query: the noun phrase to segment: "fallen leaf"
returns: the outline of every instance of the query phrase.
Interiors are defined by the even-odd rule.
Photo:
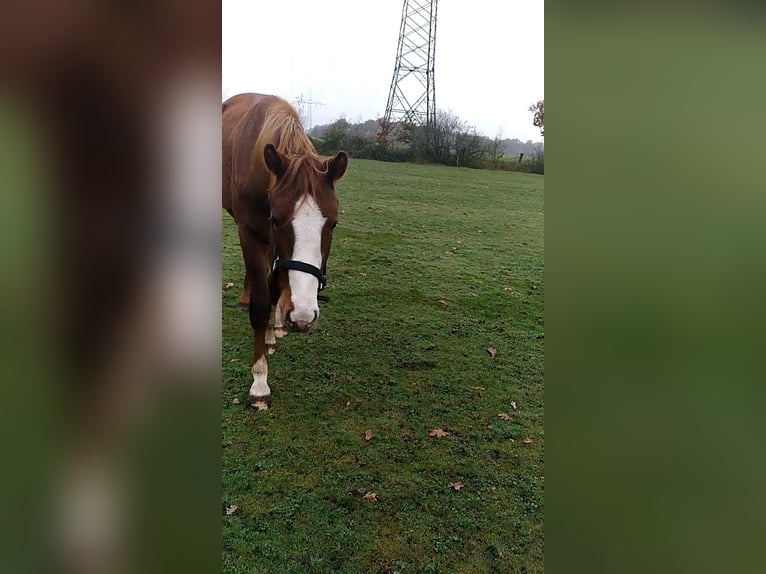
[[[378,501],[376,493],[372,492],[368,492],[362,497],[372,503],[376,503]]]
[[[226,507],[225,512],[226,515],[232,515],[238,508],[238,506],[236,505],[233,505]]]
[[[531,437],[527,437],[522,440],[522,442],[525,444],[529,444],[533,442],[533,440]]]
[[[230,282],[227,282],[225,285],[225,289],[229,289],[233,287],[234,287],[234,283]]]
[[[438,300],[439,303],[446,306],[447,304],[446,300],[440,299],[442,300]]]
[[[373,438],[373,434],[371,430],[372,429],[367,429],[364,434],[364,437],[365,441],[369,441]]]
[[[448,486],[452,488],[453,490],[458,491],[464,486],[461,482],[450,482]]]
[[[505,421],[507,421],[511,419],[511,416],[505,413],[501,413],[497,415],[500,418]]]
[[[489,354],[491,358],[493,358],[495,357],[497,352],[495,348],[489,347],[491,348],[487,348],[486,350]]]
[[[232,405],[233,404],[237,405],[240,404],[240,399],[235,397],[232,401]]]
[[[349,401],[347,401],[346,406],[346,407],[350,406],[351,402]]]
[[[439,428],[440,429],[434,429],[429,432],[429,436],[434,437],[442,437],[449,436],[451,433]]]
[[[486,390],[485,387],[479,386],[475,386],[471,388],[474,390],[478,390],[476,391],[485,390]]]
[[[511,403],[510,403],[514,411],[518,410],[517,409],[517,405],[515,401],[511,401]]]

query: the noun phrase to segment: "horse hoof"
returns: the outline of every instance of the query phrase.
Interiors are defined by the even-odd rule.
[[[285,328],[281,327],[275,327],[274,329],[274,333],[275,337],[280,338],[285,337],[288,333],[288,332]]]
[[[250,407],[256,410],[265,410],[269,408],[271,401],[271,396],[261,397],[254,397],[250,396]]]
[[[273,344],[266,344],[265,346],[267,355],[273,355],[276,351],[276,346]]]

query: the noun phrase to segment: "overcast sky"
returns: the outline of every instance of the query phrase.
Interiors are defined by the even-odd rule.
[[[313,125],[329,123],[344,115],[351,123],[383,116],[393,75],[403,0],[223,0],[222,80],[224,97],[248,91],[278,95],[292,102],[301,96],[325,104],[312,107]],[[435,66],[436,108],[450,110],[491,138],[502,128],[504,137],[540,141],[539,130],[533,126],[529,105],[544,97],[544,39],[543,0],[440,0],[438,5]]]

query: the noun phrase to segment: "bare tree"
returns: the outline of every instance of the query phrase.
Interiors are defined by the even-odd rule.
[[[455,149],[457,135],[466,129],[463,122],[457,115],[450,111],[438,110],[436,116],[435,122],[431,129],[430,144],[432,159],[440,163],[449,163],[451,151]]]
[[[487,147],[484,145],[482,136],[475,127],[464,125],[462,129],[456,134],[455,143],[455,158],[457,166],[464,165],[474,165],[486,156]]]
[[[496,135],[494,139],[490,145],[490,154],[493,166],[496,170],[498,168],[499,160],[503,157],[504,153],[502,149],[502,138],[504,130],[503,130],[502,126],[498,128]]]

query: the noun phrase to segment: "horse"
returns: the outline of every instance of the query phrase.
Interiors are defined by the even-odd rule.
[[[238,304],[248,309],[254,344],[252,369],[253,381],[249,391],[249,405],[259,410],[267,409],[271,404],[266,355],[274,352],[276,339],[292,331],[307,332],[319,318],[318,293],[326,284],[326,265],[338,216],[338,203],[334,185],[346,172],[349,160],[346,151],[339,151],[329,159],[319,156],[303,129],[298,114],[290,104],[277,96],[251,93],[234,95],[222,103],[222,205],[235,221],[245,266],[244,285]]]

